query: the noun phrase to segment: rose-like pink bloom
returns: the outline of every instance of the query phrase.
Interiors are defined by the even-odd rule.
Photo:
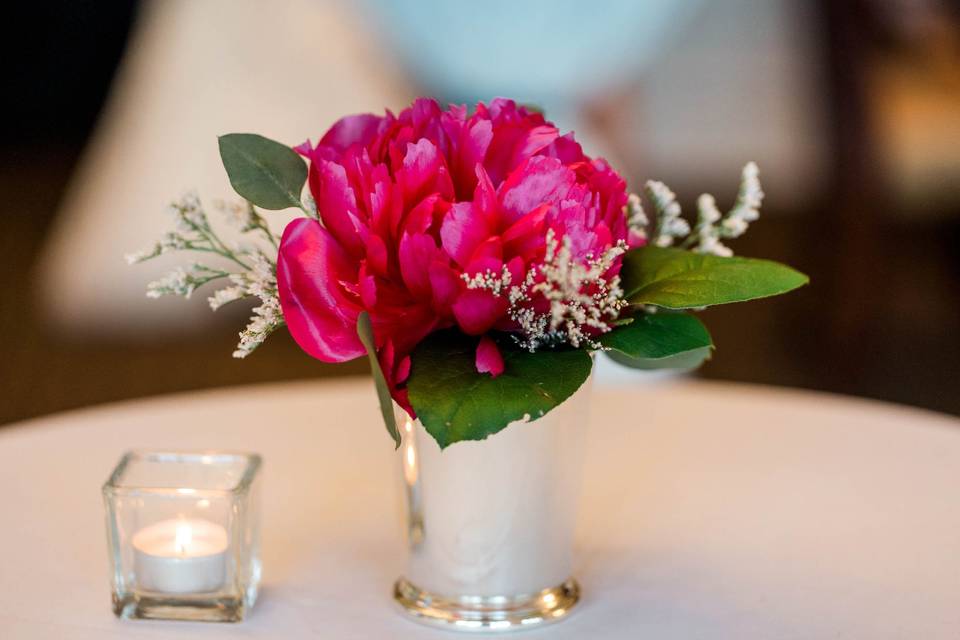
[[[468,286],[468,280],[480,274],[508,275],[512,283],[522,282],[531,267],[543,262],[548,236],[563,239],[573,261],[586,264],[627,238],[625,181],[603,160],[587,158],[571,134],[561,136],[555,126],[539,115],[504,99],[478,104],[472,115],[461,105],[442,110],[435,100],[420,99],[397,116],[354,115],[340,120],[313,146],[308,142],[296,149],[309,160],[309,187],[317,205],[320,221],[304,218],[291,222],[284,231],[277,266],[279,293],[284,317],[294,339],[309,354],[328,363],[349,360],[365,354],[356,329],[358,314],[365,309],[371,317],[379,358],[396,400],[412,413],[402,386],[410,371],[410,353],[431,331],[456,326],[466,334],[481,336],[492,330],[518,331],[506,292]],[[479,370],[498,376],[504,365],[493,339],[480,341],[476,361]],[[612,279],[620,269],[619,259],[603,274]],[[543,309],[543,301],[531,300],[530,305]]]

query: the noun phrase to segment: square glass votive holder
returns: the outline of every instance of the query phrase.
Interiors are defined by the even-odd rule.
[[[258,471],[262,461],[258,455],[218,452],[135,451],[125,454],[103,487],[113,586],[112,601],[115,615],[132,620],[141,618],[231,622],[241,620],[256,600],[261,572],[259,546]]]

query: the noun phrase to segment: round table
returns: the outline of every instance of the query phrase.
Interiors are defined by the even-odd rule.
[[[361,379],[245,387],[135,401],[62,414],[0,428],[0,560],[0,638],[106,639],[113,638],[445,638],[451,634],[422,627],[401,617],[390,598],[391,586],[403,567],[396,454],[380,422],[371,382]],[[588,440],[578,536],[578,575],[585,597],[567,622],[522,634],[526,638],[852,638],[958,638],[960,627],[960,420],[923,411],[821,394],[744,385],[672,380],[653,384],[597,385]],[[125,449],[150,447],[250,450],[263,454],[263,582],[260,600],[245,621],[237,625],[117,620],[111,613],[101,485]]]

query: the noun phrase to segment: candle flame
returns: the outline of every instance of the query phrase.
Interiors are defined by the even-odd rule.
[[[181,523],[177,525],[175,537],[175,548],[180,555],[186,554],[187,548],[190,544],[192,540],[192,529],[188,523]]]

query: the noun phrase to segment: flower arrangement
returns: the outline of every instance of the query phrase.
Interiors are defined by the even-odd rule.
[[[147,250],[127,257],[136,263],[175,250],[215,255],[222,266],[194,263],[148,285],[147,296],[189,295],[210,281],[227,283],[208,298],[212,309],[243,298],[260,299],[233,355],[244,358],[283,325],[306,353],[327,363],[369,357],[387,430],[399,447],[392,400],[419,420],[442,448],[461,440],[481,440],[519,419],[537,420],[575,392],[591,373],[593,352],[604,351],[623,364],[641,368],[693,368],[710,356],[713,345],[705,326],[689,311],[784,293],[808,282],[805,275],[775,262],[733,256],[724,241],[740,236],[758,216],[763,195],[754,163],[745,166],[737,202],[724,216],[710,194],[699,197],[697,221],[691,228],[668,186],[651,180],[644,190],[654,212],[648,216],[638,195],[628,194],[625,181],[604,159],[587,157],[571,133],[564,135],[539,112],[500,98],[472,110],[421,98],[399,114],[349,116],[335,123],[315,145],[308,142],[293,148],[251,133],[220,136],[220,153],[232,187],[246,202],[215,205],[233,220],[248,241],[239,245],[221,240],[197,197],[189,195],[171,207],[177,228]],[[303,211],[277,238],[259,211],[288,208]]]

